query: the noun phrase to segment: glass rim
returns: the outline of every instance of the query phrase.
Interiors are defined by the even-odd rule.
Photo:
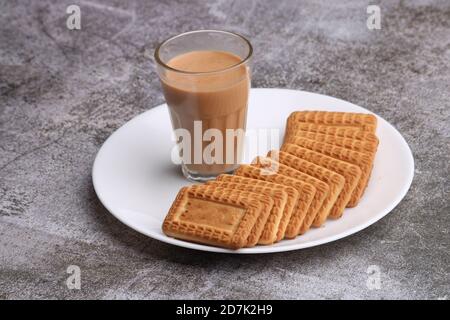
[[[238,67],[248,62],[252,56],[253,52],[253,48],[249,40],[240,34],[229,31],[212,29],[206,29],[202,30],[197,30],[185,32],[168,38],[160,43],[155,50],[154,57],[157,63],[163,67],[172,71],[183,74],[192,75],[203,75],[219,73],[225,72]],[[183,36],[191,34],[199,33],[203,33],[206,32],[211,32],[222,33],[234,36],[239,38],[245,42],[248,46],[249,50],[247,56],[240,61],[240,62],[226,68],[218,70],[197,72],[195,71],[187,71],[181,70],[171,67],[162,61],[159,55],[160,49],[166,44],[170,41]]]

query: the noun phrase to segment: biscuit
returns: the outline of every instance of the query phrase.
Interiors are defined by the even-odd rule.
[[[373,155],[376,151],[378,146],[378,138],[372,133],[363,131],[359,131],[360,135],[366,137],[363,139],[349,138],[323,134],[315,132],[311,132],[300,130],[296,130],[289,136],[285,139],[284,143],[291,143],[296,144],[295,139],[297,137],[299,137],[317,141],[327,143],[346,148],[352,150],[360,152],[365,152]]]
[[[272,188],[276,190],[281,190],[287,193],[288,195],[287,201],[276,233],[276,241],[279,241],[284,238],[285,230],[296,207],[299,197],[299,193],[296,189],[292,187],[270,182],[236,175],[222,174],[217,177],[215,181],[224,182],[231,182],[249,185],[255,185],[255,184]]]
[[[323,154],[294,144],[282,144],[281,150],[292,154],[298,157],[326,168],[342,175],[345,179],[344,187],[338,197],[335,204],[330,212],[329,217],[336,219],[342,216],[344,208],[348,203],[352,194],[356,187],[361,177],[361,170],[358,166]]]
[[[347,206],[352,207],[356,206],[360,199],[367,185],[372,170],[375,153],[367,153],[351,150],[331,144],[303,138],[299,137],[295,137],[293,141],[296,145],[306,148],[349,163],[359,166],[361,170],[361,176]]]
[[[297,157],[289,153],[276,150],[268,152],[268,156],[271,159],[276,159],[281,163],[294,169],[300,171],[316,178],[326,183],[329,187],[329,192],[323,203],[322,207],[312,224],[315,227],[320,227],[325,222],[333,207],[336,207],[335,211],[343,211],[346,204],[338,202],[338,197],[343,189],[345,181],[344,177],[334,171],[325,168],[316,164]]]
[[[337,136],[353,138],[353,135],[362,132],[368,132],[363,130],[359,127],[351,126],[342,126],[324,125],[312,123],[291,121],[288,120],[286,124],[286,136],[293,134],[295,131],[300,130],[319,133],[332,135]]]
[[[261,185],[259,180],[254,184],[245,184],[233,182],[225,182],[216,180],[207,182],[207,185],[212,185],[218,187],[253,192],[260,194],[263,194],[273,199],[274,203],[269,216],[260,235],[259,239],[253,236],[254,235],[249,236],[247,246],[252,247],[258,244],[273,244],[276,240],[278,228],[282,217],[287,200],[287,194],[285,191],[274,189],[276,188]]]
[[[295,238],[299,233],[302,224],[316,191],[315,187],[308,183],[279,174],[275,173],[267,174],[263,169],[248,165],[242,165],[235,171],[235,175],[248,177],[256,179],[263,180],[293,187],[298,190],[299,196],[296,207],[292,215],[286,228],[284,236],[289,239]]]
[[[338,112],[316,111],[298,111],[294,112],[289,116],[287,121],[312,123],[329,125],[338,126],[354,126],[362,128],[363,130],[375,133],[377,125],[377,119],[375,115],[362,113]]]
[[[367,140],[371,141],[374,140],[378,142],[378,139],[374,133],[367,131],[362,130],[358,127],[337,126],[327,125],[323,125],[311,123],[301,122],[294,122],[290,121],[292,122],[288,122],[288,126],[285,131],[290,135],[295,133],[297,131],[305,131],[317,133],[339,137],[362,140]]]
[[[258,157],[253,160],[252,165],[260,168],[271,167],[276,168],[276,172],[283,175],[306,182],[312,185],[316,188],[316,192],[305,218],[300,229],[299,234],[304,234],[310,227],[317,216],[318,215],[323,215],[327,216],[331,206],[325,207],[323,205],[325,200],[329,194],[329,188],[328,184],[307,174],[275,161],[270,158],[264,157]],[[326,210],[326,212],[322,211]]]
[[[255,197],[264,204],[260,214],[257,219],[254,226],[249,235],[247,239],[247,243],[244,247],[252,247],[256,245],[264,229],[266,223],[270,215],[272,209],[274,205],[274,201],[272,197],[268,197],[267,195],[263,195],[257,192],[253,192],[246,190],[237,190],[230,188],[225,188],[221,186],[209,185],[204,184],[202,185],[195,185],[190,187],[193,189],[200,189],[210,190],[210,192],[218,193],[229,190],[237,191],[243,194],[247,194],[252,197]]]
[[[162,228],[164,233],[168,236],[199,243],[223,247],[233,249],[238,249],[243,247],[247,244],[247,240],[254,228],[259,216],[265,213],[269,214],[270,208],[273,204],[273,201],[264,196],[248,192],[237,191],[223,188],[219,190],[213,187],[201,186],[183,187],[179,192],[164,221]]]

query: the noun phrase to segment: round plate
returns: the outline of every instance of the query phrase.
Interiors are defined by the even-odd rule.
[[[313,229],[293,240],[284,240],[271,246],[259,246],[237,250],[230,250],[187,242],[168,237],[162,233],[161,225],[179,189],[183,186],[191,184],[182,176],[180,167],[171,162],[171,152],[173,147],[171,123],[166,105],[160,105],[134,118],[120,128],[109,137],[98,152],[93,168],[93,182],[95,190],[101,202],[115,217],[128,226],[141,233],[158,240],[175,245],[198,250],[233,253],[264,253],[286,251],[315,246],[345,237],[361,230],[374,223],[392,210],[406,194],[412,182],[414,171],[414,163],[411,151],[401,134],[385,120],[379,117],[377,133],[380,141],[370,181],[365,193],[357,207],[345,210],[343,218],[332,221],[328,220],[324,227]],[[286,119],[291,112],[302,109],[372,113],[366,109],[336,98],[307,92],[282,89],[252,89],[250,94],[247,129],[252,130],[277,129],[283,134]],[[250,160],[258,154],[264,156],[271,146],[259,146],[258,150],[248,151],[246,161]]]

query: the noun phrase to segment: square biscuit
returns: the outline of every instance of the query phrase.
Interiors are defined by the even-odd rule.
[[[251,197],[255,198],[263,204],[260,214],[257,219],[247,239],[246,247],[252,247],[256,245],[264,229],[266,223],[270,215],[272,209],[274,205],[274,201],[272,197],[268,197],[264,194],[253,192],[246,190],[237,190],[230,188],[226,188],[219,186],[203,184],[204,185],[194,185],[190,187],[193,189],[204,190],[208,190],[209,192],[217,194],[231,190],[235,193],[236,192],[241,192],[241,195],[247,194],[250,198]]]
[[[299,234],[304,234],[311,226],[317,215],[323,215],[328,216],[329,211],[331,210],[331,206],[324,206],[324,202],[328,197],[330,190],[328,184],[312,176],[280,163],[275,161],[268,157],[263,157],[259,156],[253,160],[252,165],[261,168],[273,168],[274,172],[311,184],[316,188],[316,193],[312,201],[306,216],[300,229]]]
[[[299,233],[301,226],[316,192],[315,187],[308,183],[279,174],[271,172],[269,173],[263,169],[248,165],[242,165],[235,171],[235,175],[247,177],[282,184],[282,185],[294,187],[299,192],[299,196],[296,207],[292,215],[286,228],[284,237],[290,239],[295,238]]]
[[[329,217],[335,219],[340,218],[342,215],[345,207],[349,202],[353,192],[358,184],[361,176],[361,170],[358,166],[326,155],[300,146],[288,143],[282,145],[281,150],[308,161],[340,174],[345,178],[344,186],[336,201],[336,202],[330,212]]]
[[[361,132],[370,132],[368,131],[363,131],[360,127],[356,126],[338,126],[318,124],[312,123],[302,122],[298,122],[287,119],[286,126],[285,139],[299,130],[311,132],[315,132],[325,134],[335,135],[338,136],[347,137],[348,134],[352,136]]]
[[[296,207],[298,200],[299,196],[299,192],[295,188],[267,181],[260,180],[252,178],[241,176],[225,174],[217,176],[216,181],[223,182],[231,182],[249,185],[257,184],[263,186],[269,187],[277,190],[281,190],[287,193],[288,195],[287,201],[276,233],[276,242],[277,242],[284,238],[285,232],[291,217]]]
[[[329,193],[325,200],[321,209],[312,224],[313,227],[320,227],[326,220],[330,214],[333,207],[336,212],[342,212],[346,205],[346,203],[338,200],[339,195],[343,189],[345,182],[345,178],[341,175],[333,171],[316,164],[295,156],[286,152],[275,150],[273,150],[268,153],[268,158],[277,160],[281,163],[294,169],[312,176],[327,184],[329,187]]]
[[[290,121],[292,122],[287,122],[286,133],[293,134],[297,131],[304,131],[321,134],[329,135],[333,136],[353,139],[374,141],[378,141],[378,139],[374,133],[367,131],[362,130],[360,127],[345,126],[341,126],[323,125],[311,123],[301,122],[294,122]]]
[[[353,134],[353,138],[348,137],[344,137],[333,135],[301,130],[294,130],[291,135],[286,137],[284,141],[286,143],[291,143],[296,144],[294,140],[298,137],[317,141],[331,144],[355,151],[368,153],[369,154],[374,155],[377,149],[379,141],[375,134],[369,132],[363,131],[357,131],[357,134]],[[357,136],[362,138],[360,139],[356,138]]]
[[[375,154],[374,152],[370,153],[360,152],[352,150],[331,144],[317,141],[300,137],[294,137],[292,141],[294,144],[323,154],[358,166],[361,170],[361,176],[356,187],[353,192],[347,207],[353,207],[357,205],[367,185],[373,166],[373,162]]]
[[[371,114],[360,113],[340,112],[318,111],[298,111],[292,113],[288,118],[287,122],[301,122],[337,126],[354,127],[358,127],[365,131],[375,133],[377,125],[377,117]]]
[[[238,249],[243,247],[247,244],[247,240],[254,228],[258,219],[262,212],[267,212],[267,217],[273,204],[272,200],[257,194],[222,188],[224,189],[218,191],[214,188],[203,186],[183,187],[179,192],[168,213],[163,223],[162,230],[168,236],[184,240],[232,249]]]
[[[255,180],[257,183],[248,184],[233,182],[226,182],[217,180],[207,181],[207,185],[237,190],[247,191],[265,195],[272,198],[274,202],[274,204],[268,217],[263,230],[258,239],[255,234],[251,234],[248,239],[247,247],[252,247],[257,244],[261,244],[265,245],[272,244],[277,240],[277,234],[280,222],[283,215],[284,209],[287,201],[288,195],[285,191],[265,185],[263,181]]]

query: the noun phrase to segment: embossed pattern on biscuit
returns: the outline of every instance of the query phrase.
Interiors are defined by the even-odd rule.
[[[311,226],[318,214],[327,216],[332,207],[324,203],[328,196],[330,191],[328,184],[312,176],[280,163],[275,161],[268,157],[263,157],[259,156],[252,161],[252,165],[261,168],[267,167],[270,168],[276,168],[277,173],[311,184],[316,188],[316,192],[300,229],[299,234],[304,234]]]
[[[318,111],[299,111],[291,113],[287,121],[303,122],[321,124],[339,126],[337,125],[348,126],[360,126],[363,130],[368,131],[375,133],[377,125],[377,119],[374,115],[370,114],[358,113],[340,112]]]
[[[284,238],[285,232],[288,224],[293,213],[296,208],[299,196],[299,192],[295,188],[272,182],[260,180],[254,178],[236,175],[222,174],[215,179],[218,181],[229,182],[233,182],[250,185],[258,184],[259,185],[268,187],[286,192],[288,196],[284,211],[280,221],[276,235],[276,242],[277,242]]]
[[[192,198],[185,204],[185,210],[181,212],[179,219],[182,222],[198,224],[220,229],[230,232],[234,232],[237,227],[239,222],[245,213],[245,209],[243,208],[231,206],[209,200],[207,200]]]
[[[248,177],[272,182],[296,188],[299,193],[299,197],[296,208],[293,213],[286,228],[284,237],[290,239],[295,238],[299,233],[301,226],[316,192],[315,187],[308,183],[275,173],[267,174],[263,169],[247,165],[241,165],[235,172],[234,174]]]
[[[319,227],[323,224],[331,213],[333,206],[336,212],[343,211],[345,207],[345,202],[339,202],[338,198],[342,191],[345,183],[345,178],[340,174],[316,164],[295,156],[286,152],[276,150],[268,151],[268,158],[273,159],[277,159],[280,163],[312,176],[326,183],[329,187],[330,192],[324,202],[322,211],[320,211],[313,222],[312,226]]]
[[[378,137],[374,133],[367,131],[362,130],[360,127],[345,126],[341,126],[323,125],[318,124],[301,122],[287,121],[286,133],[290,135],[295,135],[295,131],[306,131],[311,133],[315,133],[329,135],[337,137],[347,138],[351,139],[364,140],[372,141],[378,143]]]
[[[363,130],[358,126],[339,126],[316,124],[315,123],[299,122],[289,118],[286,122],[286,129],[285,138],[298,130],[306,131],[310,132],[314,132],[336,136],[352,138],[357,135],[361,132],[369,132]]]
[[[267,221],[274,204],[274,201],[272,197],[268,197],[262,194],[248,190],[238,190],[230,188],[226,188],[221,186],[207,185],[196,185],[191,187],[192,189],[199,190],[204,190],[213,194],[219,194],[227,192],[230,192],[230,196],[233,197],[240,192],[239,196],[244,196],[255,199],[261,203],[262,203],[262,207],[255,223],[251,230],[246,243],[244,246],[248,246],[248,247],[256,245],[264,229],[264,227]]]
[[[347,207],[352,207],[356,206],[360,199],[368,183],[372,168],[375,153],[365,153],[352,150],[331,144],[299,137],[294,138],[295,145],[297,145],[329,156],[355,165],[359,166],[361,170],[361,176],[356,187],[353,192]]]
[[[253,192],[265,195],[273,199],[274,203],[269,216],[264,226],[264,228],[258,239],[257,234],[253,233],[249,236],[246,247],[252,247],[258,244],[265,244],[263,245],[273,244],[276,240],[277,233],[287,200],[288,195],[285,191],[281,190],[261,184],[262,181],[257,181],[257,183],[252,184],[248,184],[232,182],[227,182],[215,180],[207,182],[207,185],[238,190]]]
[[[234,249],[242,248],[247,243],[247,239],[263,208],[264,204],[260,196],[251,194],[247,192],[238,192],[229,189],[216,192],[214,190],[193,186],[182,188],[179,192],[168,213],[163,223],[163,232],[169,236],[189,241]],[[203,209],[201,212],[197,206],[203,207],[210,202],[223,205],[221,206],[216,206],[213,211],[216,214],[205,214]]]
[[[359,131],[360,135],[366,137],[363,139],[349,138],[323,134],[315,132],[311,132],[300,130],[295,130],[293,134],[286,138],[285,141],[287,143],[291,143],[296,144],[296,138],[304,138],[317,141],[331,144],[355,151],[362,152],[374,155],[377,149],[378,145],[378,138],[372,133],[363,131]]]
[[[328,169],[336,172],[342,175],[345,179],[344,187],[337,199],[335,206],[331,210],[329,217],[336,219],[342,216],[345,207],[350,200],[352,194],[359,182],[361,175],[361,170],[358,166],[309,149],[292,144],[282,144],[281,150],[292,154],[298,157],[324,167]]]

